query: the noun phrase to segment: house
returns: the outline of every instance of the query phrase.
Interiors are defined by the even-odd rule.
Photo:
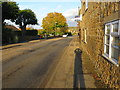
[[[90,56],[90,60],[94,63],[94,66],[102,81],[111,88],[120,88],[120,67],[119,69],[120,61],[120,2],[88,2],[88,0],[85,1],[87,2],[82,2],[82,4],[79,15],[82,17],[82,20],[78,21],[79,25],[80,32],[80,44],[83,50]]]

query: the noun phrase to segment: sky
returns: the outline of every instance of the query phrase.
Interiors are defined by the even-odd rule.
[[[68,25],[71,26],[77,26],[77,24],[74,20],[74,18],[77,14],[78,16],[78,7],[80,7],[80,2],[79,0],[75,0],[73,3],[73,0],[69,0],[69,3],[68,0],[64,1],[66,0],[59,0],[59,2],[57,2],[57,0],[56,1],[54,0],[44,1],[46,0],[39,0],[41,1],[36,0],[32,1],[34,0],[29,1],[31,0],[27,1],[29,0],[24,0],[24,2],[19,0],[15,0],[13,1],[17,2],[20,9],[20,10],[27,9],[31,9],[35,14],[38,21],[38,24],[40,25],[30,25],[30,27],[37,29],[42,29],[41,24],[42,26],[42,19],[47,16],[47,14],[51,12],[56,12],[64,14],[62,15],[66,17]],[[8,20],[7,22],[11,24],[10,20],[9,22]],[[17,25],[13,24],[14,25],[17,27],[18,27]]]

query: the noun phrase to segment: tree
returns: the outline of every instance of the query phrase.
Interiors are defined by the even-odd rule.
[[[17,18],[15,22],[15,23],[19,25],[20,29],[22,30],[22,34],[23,38],[23,40],[26,32],[26,26],[30,24],[33,25],[37,24],[37,21],[36,16],[32,10],[30,9],[26,9],[24,10],[20,10]]]
[[[16,2],[12,2],[8,1],[10,2],[2,2],[2,23],[3,23],[5,19],[10,19],[8,20],[14,21],[17,17],[19,10],[18,4]]]
[[[63,13],[59,13],[56,12],[52,13],[48,13],[48,15],[44,18],[43,18],[42,22],[42,26],[44,30],[46,30],[47,33],[54,33],[54,36],[57,29],[58,28],[63,29],[60,31],[63,32],[67,29],[62,30],[64,29],[63,28],[69,27],[68,26],[67,22],[66,24],[66,18],[61,14]]]

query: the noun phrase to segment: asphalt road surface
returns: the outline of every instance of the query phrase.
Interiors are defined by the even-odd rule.
[[[3,54],[2,71],[3,69],[2,76],[2,87],[5,88],[35,88],[44,87],[44,86],[51,76],[58,63],[60,59],[59,59],[65,50],[65,48],[69,46],[69,44],[73,38],[69,37],[71,38],[61,38],[48,40],[36,42],[37,43],[29,43],[21,46],[15,47],[9,49],[3,50]]]

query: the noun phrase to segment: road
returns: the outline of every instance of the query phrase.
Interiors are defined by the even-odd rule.
[[[36,88],[43,87],[50,78],[60,59],[63,53],[69,45],[73,38],[69,37],[71,38],[60,38],[48,40],[35,42],[36,43],[28,43],[20,46],[7,49],[3,50],[2,57],[3,55],[2,66],[2,71],[3,69],[2,76],[2,87],[5,88]]]

